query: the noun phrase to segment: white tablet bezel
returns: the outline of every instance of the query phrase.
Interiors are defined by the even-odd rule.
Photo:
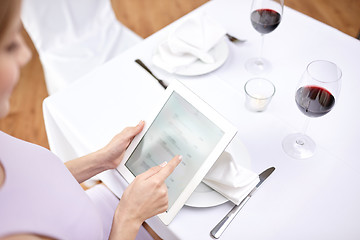
[[[200,167],[174,203],[166,212],[157,215],[164,224],[168,225],[183,206],[192,193],[215,162],[235,135],[237,130],[230,122],[223,117],[210,106],[180,82],[173,80],[171,84],[167,88],[161,100],[152,113],[145,119],[145,125],[143,130],[133,140],[125,152],[123,160],[117,168],[119,172],[129,184],[136,178],[133,174],[125,165],[131,155],[163,107],[171,95],[174,91],[181,96],[215,124],[224,132],[223,136]],[[172,159],[167,159],[163,161],[169,161]]]

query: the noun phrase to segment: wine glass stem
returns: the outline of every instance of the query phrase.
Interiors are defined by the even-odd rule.
[[[264,34],[261,34],[261,41],[260,54],[258,55],[260,55],[259,59],[261,60],[263,56],[263,52],[264,38]]]
[[[304,124],[302,129],[301,131],[301,135],[306,135],[306,131],[309,125],[310,119],[311,118],[307,117]],[[298,140],[297,138],[296,143],[300,145],[304,145],[305,143],[302,138],[299,139]]]

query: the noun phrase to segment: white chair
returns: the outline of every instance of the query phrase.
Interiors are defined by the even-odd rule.
[[[76,80],[93,69],[114,57],[142,40],[143,39],[120,23],[116,18],[109,0],[23,0],[21,17],[25,28],[37,49],[44,72],[46,84],[49,95],[53,94]],[[62,141],[55,137],[65,133],[57,131],[47,131],[48,136],[51,135],[52,142],[49,142],[52,151],[56,154],[64,161],[74,158],[78,156],[69,143]],[[138,234],[137,239],[152,239],[145,229],[141,227]],[[54,119],[49,119],[45,118],[45,122],[54,121]],[[96,193],[97,188],[91,191]],[[113,217],[110,216],[110,223]]]
[[[50,95],[56,92],[90,71],[142,40],[139,36],[134,33],[119,22],[116,18],[109,0],[25,0],[23,2],[22,16],[23,25],[31,38],[39,54],[44,71],[47,89]]]
[[[117,20],[113,11],[110,0],[23,0],[21,18],[25,28],[32,40],[38,52],[44,71],[46,85],[49,95],[53,94],[65,87],[103,63],[109,60],[142,40],[141,38],[123,25]],[[60,133],[56,133],[47,131],[49,142],[50,149],[64,161],[77,157],[70,145],[62,142],[55,140]],[[52,139],[48,136],[52,134]]]

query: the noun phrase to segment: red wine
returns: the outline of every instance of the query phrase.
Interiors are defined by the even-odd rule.
[[[260,9],[253,11],[251,14],[251,21],[253,26],[256,30],[262,34],[266,34],[271,32],[277,28],[277,27],[280,23],[281,19],[281,15],[277,12],[273,10],[269,9]]]
[[[298,89],[296,93],[295,100],[299,109],[306,115],[310,117],[319,117],[324,115],[331,110],[335,103],[335,98],[330,92],[323,88],[316,86],[305,86]]]

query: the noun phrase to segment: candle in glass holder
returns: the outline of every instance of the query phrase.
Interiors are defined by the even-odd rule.
[[[245,84],[244,88],[246,95],[245,105],[249,110],[257,112],[261,112],[266,110],[275,92],[275,87],[272,83],[272,82],[266,79],[262,78],[253,78],[249,80]]]

